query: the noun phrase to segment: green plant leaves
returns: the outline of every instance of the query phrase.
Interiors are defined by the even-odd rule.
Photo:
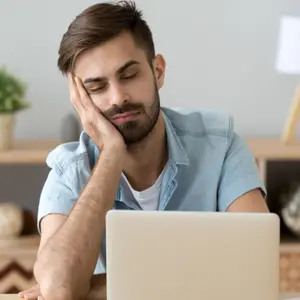
[[[3,66],[0,70],[0,113],[13,113],[20,110],[25,109],[30,107],[30,105],[25,98],[26,91],[27,87],[23,81],[11,73]]]

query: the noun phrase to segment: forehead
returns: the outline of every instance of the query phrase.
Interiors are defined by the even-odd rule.
[[[131,60],[137,61],[141,63],[147,62],[146,52],[140,47],[138,47],[130,33],[123,33],[118,36],[101,45],[89,50],[85,51],[78,56],[76,60],[74,71],[76,75],[83,79],[87,77],[96,77],[103,76],[107,77],[114,76],[116,71],[125,63]]]

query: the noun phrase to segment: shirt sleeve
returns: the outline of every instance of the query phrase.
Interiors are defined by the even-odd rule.
[[[50,214],[59,214],[68,215],[73,207],[77,200],[76,196],[70,188],[66,176],[62,175],[59,175],[56,171],[52,169],[49,173],[45,183],[42,190],[39,203],[37,221],[37,225],[39,233],[41,233],[40,224],[41,220],[46,216]],[[100,274],[105,273],[105,267],[99,255],[97,262],[95,267],[94,274]]]
[[[94,272],[94,275],[103,274],[107,273],[106,272],[105,266],[104,266],[103,262],[99,256]]]
[[[266,190],[260,178],[257,165],[254,157],[249,147],[236,133],[233,133],[225,158],[222,169],[219,187],[218,190],[218,205],[220,211],[225,211],[229,207],[231,203],[244,194],[249,191],[258,188],[261,190],[264,197],[266,196]]]
[[[39,233],[41,233],[40,224],[41,220],[46,216],[50,214],[59,214],[68,215],[71,210],[77,199],[76,199],[74,194],[68,186],[65,177],[62,175],[58,175],[56,171],[52,169],[49,173],[41,193],[39,203],[38,210],[37,225]]]

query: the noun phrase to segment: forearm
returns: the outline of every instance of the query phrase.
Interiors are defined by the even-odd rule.
[[[68,289],[67,294],[76,295],[81,295],[87,292],[89,281],[93,273],[100,250],[100,246],[105,228],[105,217],[108,210],[112,207],[120,177],[122,170],[123,160],[123,156],[114,149],[106,149],[101,154],[99,160],[89,181],[66,221],[42,249],[39,255],[34,269],[36,278],[43,290],[43,280],[47,289],[48,281],[52,281],[51,285],[58,285]]]

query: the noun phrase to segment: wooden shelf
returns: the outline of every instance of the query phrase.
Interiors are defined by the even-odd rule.
[[[56,140],[21,140],[16,142],[12,149],[8,151],[0,152],[0,164],[44,164],[47,156],[49,152],[61,143],[60,141]],[[278,138],[257,138],[249,137],[245,139],[257,160],[285,160],[300,159],[300,142],[290,145],[286,145]]]
[[[49,152],[61,143],[56,140],[21,140],[15,142],[13,148],[7,151],[0,151],[0,164],[45,164],[46,159]]]
[[[295,142],[294,144],[286,145],[278,138],[250,138],[245,139],[252,151],[254,156],[258,160],[295,160],[300,159],[300,142]]]
[[[40,241],[40,235],[36,234],[32,234],[34,235],[26,235],[18,236],[10,238],[5,238],[0,240],[0,252],[1,254],[6,253],[11,253],[12,249],[16,249],[18,251],[22,251],[24,252],[33,248],[36,249],[38,248]]]

